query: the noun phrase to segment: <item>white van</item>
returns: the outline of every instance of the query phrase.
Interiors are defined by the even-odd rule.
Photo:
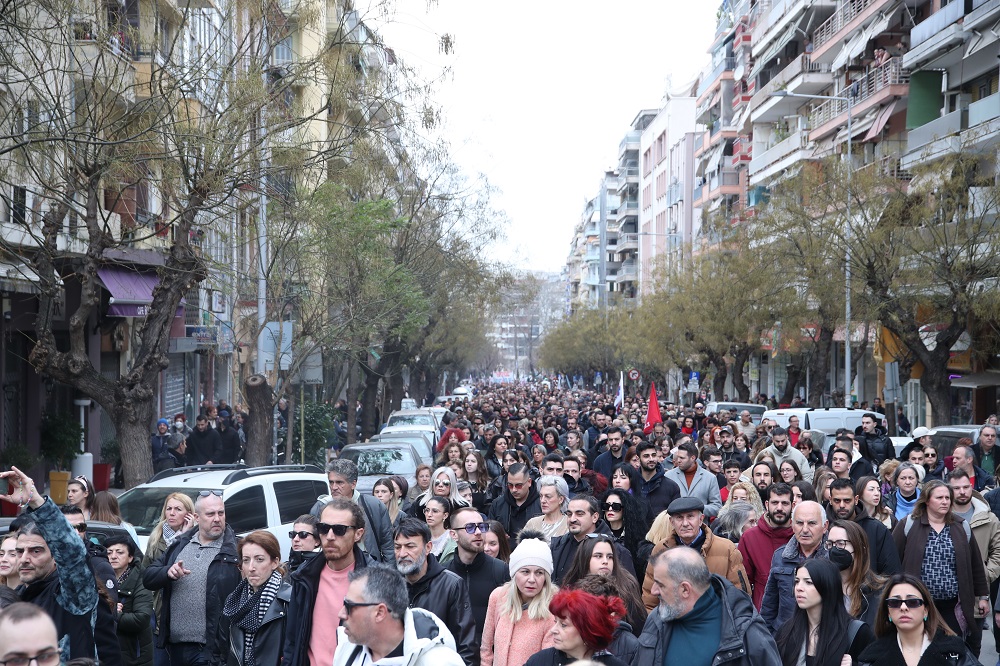
[[[849,408],[787,408],[765,411],[762,418],[774,420],[780,427],[787,428],[790,416],[794,415],[799,417],[799,427],[804,430],[818,430],[831,435],[841,428],[847,428],[853,431],[861,426],[861,420],[864,415],[870,413],[879,415],[869,410],[865,410]],[[885,417],[881,416],[881,426],[886,427]]]
[[[744,409],[750,412],[752,423],[759,424],[766,407],[762,405],[751,403],[727,402],[710,402],[706,404],[705,413],[708,414],[717,413],[723,410],[727,411],[738,418],[741,413]]]

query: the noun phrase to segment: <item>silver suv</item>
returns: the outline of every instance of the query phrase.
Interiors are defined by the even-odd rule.
[[[282,554],[290,551],[291,543],[288,534],[296,518],[309,512],[318,496],[329,493],[328,479],[319,467],[312,465],[280,465],[250,468],[244,465],[205,465],[170,469],[156,474],[146,483],[128,490],[118,498],[123,520],[133,525],[139,537],[141,549],[145,552],[148,537],[158,521],[166,496],[179,491],[195,500],[202,490],[221,490],[226,509],[226,520],[238,536],[262,529],[270,532],[280,541]]]

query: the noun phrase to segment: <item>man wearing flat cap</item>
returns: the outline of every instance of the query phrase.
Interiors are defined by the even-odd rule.
[[[719,575],[729,580],[733,585],[749,594],[750,589],[741,554],[733,542],[712,533],[704,519],[705,504],[697,497],[682,497],[671,502],[667,509],[670,519],[670,531],[665,540],[655,546],[650,556],[650,563],[662,552],[675,548],[687,547],[698,551],[706,563],[711,573]],[[648,565],[643,584],[643,602],[650,612],[657,607],[659,600],[652,592],[653,580],[653,566]]]

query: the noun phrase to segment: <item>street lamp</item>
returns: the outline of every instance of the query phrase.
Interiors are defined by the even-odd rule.
[[[782,98],[787,97],[820,100],[838,100],[847,102],[847,159],[848,163],[847,172],[847,215],[845,237],[847,241],[845,253],[845,407],[849,406],[851,383],[852,356],[850,335],[851,319],[851,258],[850,247],[851,225],[851,195],[850,190],[853,170],[852,151],[852,118],[854,101],[858,94],[857,82],[854,82],[848,90],[848,96],[820,95],[790,92],[786,90],[775,90],[770,93],[770,97]]]

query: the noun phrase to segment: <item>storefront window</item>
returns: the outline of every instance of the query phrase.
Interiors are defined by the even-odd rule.
[[[951,424],[965,424],[972,423],[973,413],[972,409],[973,403],[973,388],[951,387]]]

